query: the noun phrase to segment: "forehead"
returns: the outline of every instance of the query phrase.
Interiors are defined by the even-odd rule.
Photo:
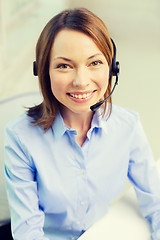
[[[79,31],[74,30],[64,29],[65,30],[61,30],[56,36],[52,45],[51,52],[51,54],[55,56],[59,55],[63,55],[67,54],[67,56],[70,55],[88,55],[97,53],[101,53],[101,51],[100,50],[91,37],[87,36],[86,34]]]

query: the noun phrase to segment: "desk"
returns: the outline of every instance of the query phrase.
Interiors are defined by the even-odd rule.
[[[125,195],[112,206],[110,208],[109,212],[99,221],[95,224],[81,236],[78,240],[117,240],[117,239],[124,240],[149,240],[150,238],[150,233],[149,226],[147,222],[142,216],[138,207],[137,201],[133,188],[131,188]]]
[[[96,223],[83,234],[78,240],[118,240],[116,239],[125,240],[150,240],[150,231],[148,222],[143,218],[140,212],[137,201],[136,195],[132,187],[127,193],[123,195],[124,196],[111,206],[109,212],[100,220]],[[160,173],[160,159],[158,162],[157,160],[157,166]]]

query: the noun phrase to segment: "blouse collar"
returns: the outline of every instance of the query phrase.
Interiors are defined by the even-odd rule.
[[[60,112],[59,111],[52,125],[52,129],[55,137],[57,140],[61,138],[64,134],[67,131],[77,132],[74,129],[70,128],[64,124],[64,122],[62,116]],[[106,123],[106,119],[105,117],[103,118],[100,110],[98,110],[94,113],[91,124],[90,132],[95,128],[104,130],[105,133],[107,133]]]

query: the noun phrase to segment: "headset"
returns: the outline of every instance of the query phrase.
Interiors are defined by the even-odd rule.
[[[120,66],[118,61],[116,61],[116,46],[113,40],[111,39],[113,46],[113,55],[112,62],[110,70],[110,74],[109,77],[111,76],[111,72],[116,78],[117,83],[118,85],[118,75],[120,71]]]
[[[115,83],[113,87],[111,92],[107,98],[91,106],[90,108],[92,111],[96,111],[100,106],[110,98],[113,93],[115,89],[116,85],[118,85],[118,77],[120,70],[120,65],[118,61],[116,61],[116,46],[113,40],[111,39],[113,46],[113,56],[110,70],[109,77],[110,78],[112,73],[113,78],[114,77],[116,77]],[[37,65],[35,60],[33,63],[33,72],[34,76],[38,76]]]
[[[103,100],[99,102],[98,102],[90,107],[91,110],[94,111],[98,110],[99,107],[110,98],[113,93],[115,89],[116,85],[118,85],[118,77],[120,70],[120,65],[118,61],[116,61],[116,46],[113,40],[111,39],[113,46],[113,56],[110,70],[109,77],[110,79],[112,73],[113,78],[114,77],[116,77],[115,83],[113,87],[111,92],[108,97]]]

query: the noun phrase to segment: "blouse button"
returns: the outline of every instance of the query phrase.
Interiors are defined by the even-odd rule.
[[[81,205],[84,206],[85,204],[85,202],[83,201],[81,201]]]
[[[81,169],[80,172],[80,174],[84,174],[84,170]]]

